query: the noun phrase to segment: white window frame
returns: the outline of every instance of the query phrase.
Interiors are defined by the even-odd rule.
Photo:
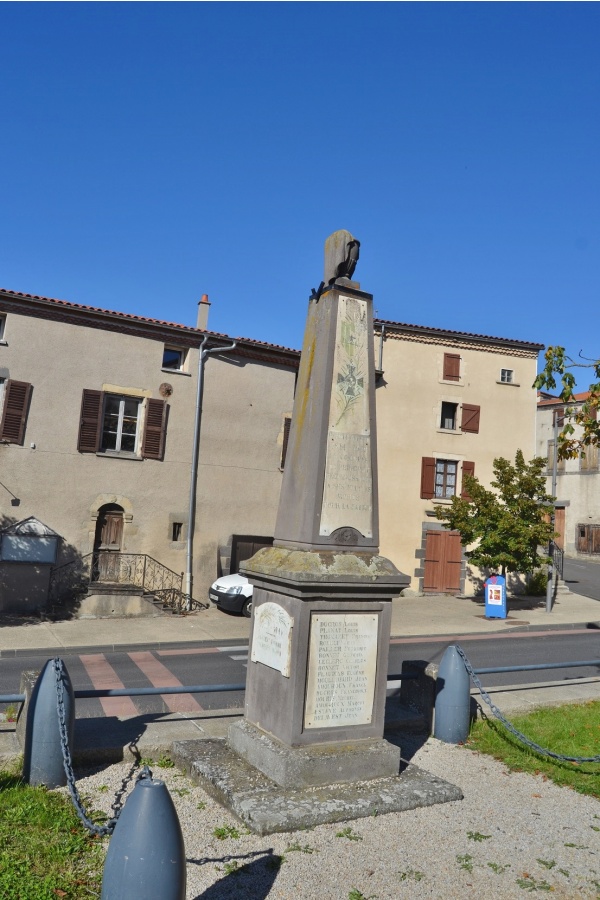
[[[186,368],[187,354],[187,348],[179,347],[173,345],[165,344],[163,348],[163,359],[162,370],[170,372],[185,372]],[[179,366],[166,366],[164,362],[164,355],[168,351],[179,354]]]
[[[501,368],[500,377],[500,382],[504,384],[514,384],[514,369]]]
[[[140,442],[142,419],[143,402],[141,398],[126,394],[122,395],[110,393],[105,394],[102,415],[101,438],[101,452],[107,454],[134,456],[139,456],[140,450]],[[121,445],[123,436],[123,423],[125,416],[125,405],[126,401],[137,403],[136,431],[133,451],[121,449]],[[115,448],[108,448],[104,446],[105,423],[107,414],[107,401],[115,398],[119,400],[119,406],[115,444]]]
[[[5,336],[6,322],[7,317],[6,314],[0,313],[0,344],[6,344]]]
[[[440,458],[436,458],[435,463],[434,488],[434,500],[448,500],[457,495],[458,466],[459,464],[457,460],[446,459]],[[453,474],[448,472],[448,466],[454,466],[454,489],[452,493],[448,493],[447,476]],[[438,474],[443,475],[443,480],[440,486],[437,481]],[[442,466],[441,472],[438,472],[438,466]],[[438,493],[438,486],[440,489],[440,493]]]

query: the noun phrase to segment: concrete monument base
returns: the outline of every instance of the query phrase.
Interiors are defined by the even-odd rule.
[[[227,808],[251,831],[261,835],[299,830],[321,824],[337,822],[434,805],[462,799],[463,795],[459,788],[410,764],[399,776],[373,779],[368,781],[291,789],[282,787],[243,760],[223,740],[199,740],[174,743],[172,752],[175,761],[218,802]]]
[[[229,729],[227,742],[230,748],[247,762],[279,785],[285,788],[302,788],[337,783],[356,782],[399,775],[400,767],[400,748],[383,739],[308,745],[304,747],[289,747],[243,719],[233,724]]]

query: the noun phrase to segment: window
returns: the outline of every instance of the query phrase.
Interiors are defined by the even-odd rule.
[[[180,541],[181,539],[182,531],[183,527],[183,523],[179,522],[172,522],[172,541]]]
[[[500,375],[500,382],[509,384],[513,382],[514,374],[514,370],[510,369],[506,369],[502,368]]]
[[[435,498],[448,499],[455,495],[456,491],[457,462],[446,460],[436,460],[435,477]]]
[[[461,358],[459,354],[448,353],[444,353],[443,370],[443,380],[460,381],[460,364]]]
[[[441,409],[441,415],[440,428],[450,430],[456,430],[456,424],[458,404],[447,402],[442,402]]]
[[[185,350],[176,348],[165,346],[163,353],[162,369],[166,369],[179,371],[183,370],[185,361]]]
[[[422,460],[421,483],[421,499],[448,499],[456,494],[458,461],[439,459],[425,456]]]
[[[141,404],[138,398],[105,394],[101,446],[101,451],[109,451],[135,453],[138,447],[138,427]]]
[[[32,384],[9,379],[4,382],[3,391],[2,416],[0,422],[0,439],[9,443],[23,444],[27,417],[32,391]]]
[[[6,316],[2,314],[0,314],[0,342],[5,342],[5,338],[4,336],[5,334]]]
[[[139,397],[106,393],[101,391],[87,389],[83,391],[79,428],[78,451],[84,453],[92,453],[103,452],[161,460],[164,453],[168,407],[165,401],[149,398],[144,401]]]
[[[586,447],[584,451],[580,451],[579,460],[580,458],[580,471],[598,471],[598,445],[591,445]]]

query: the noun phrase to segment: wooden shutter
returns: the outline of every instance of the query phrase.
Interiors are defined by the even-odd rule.
[[[2,420],[0,426],[0,439],[10,443],[22,444],[24,438],[27,414],[33,386],[29,383],[8,379],[5,385],[5,393]]]
[[[167,405],[165,401],[156,399],[148,399],[147,401],[142,452],[142,457],[151,459],[162,460],[164,453],[164,449],[166,429]]]
[[[102,420],[103,396],[103,391],[83,389],[77,451],[83,453],[94,453],[98,451],[100,443],[100,436]]]
[[[444,353],[443,374],[444,380],[460,381],[460,354]]]
[[[435,494],[435,467],[436,463],[435,458],[422,457],[421,484],[420,496],[424,499],[432,499]]]
[[[474,462],[467,461],[463,461],[462,466],[462,474],[461,497],[464,499],[469,500],[473,499],[470,496],[466,487],[464,478],[466,474],[467,475],[474,476],[475,464]]]
[[[282,446],[280,469],[284,469],[288,446],[291,423],[291,417],[287,416],[284,419],[283,439]]]
[[[466,403],[462,405],[462,416],[461,429],[463,432],[474,433],[479,433],[480,415],[480,406],[472,405]]]

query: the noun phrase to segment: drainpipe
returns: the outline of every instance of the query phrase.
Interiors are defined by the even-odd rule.
[[[383,344],[385,336],[385,326],[383,323],[381,326],[380,338],[379,355],[378,369],[381,373],[383,370]]]
[[[204,349],[209,336],[205,334],[199,347],[198,373],[194,428],[193,448],[190,481],[188,520],[186,548],[186,566],[184,584],[184,591],[190,598],[187,603],[187,608],[191,610],[191,600],[193,584],[192,568],[193,564],[193,543],[194,535],[199,447],[200,432],[201,428],[204,369],[206,358],[212,354],[224,353],[232,351],[238,345],[236,340],[229,346]]]

